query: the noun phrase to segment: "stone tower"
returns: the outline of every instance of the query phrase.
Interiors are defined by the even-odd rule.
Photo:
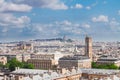
[[[86,35],[85,42],[85,56],[88,56],[91,60],[92,58],[92,38],[87,36]]]

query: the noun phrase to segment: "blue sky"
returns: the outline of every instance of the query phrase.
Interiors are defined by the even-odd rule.
[[[0,0],[0,41],[6,41],[25,40],[33,39],[50,38],[63,37],[65,34],[68,38],[77,39],[82,39],[86,34],[92,36],[95,41],[119,41],[120,39],[119,34],[120,36],[120,4],[119,6],[120,0],[114,0],[116,1],[110,0]]]

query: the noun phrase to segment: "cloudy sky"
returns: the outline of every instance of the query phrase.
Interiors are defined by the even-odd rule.
[[[0,0],[0,41],[6,41],[25,40],[34,39],[49,38],[62,37],[65,35],[70,38],[79,39],[80,39],[87,34],[88,35],[92,36],[94,40],[105,41],[115,41],[120,40],[120,0],[114,0],[116,1],[110,0]]]

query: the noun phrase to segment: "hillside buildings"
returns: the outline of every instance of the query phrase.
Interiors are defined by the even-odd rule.
[[[10,43],[0,44],[0,61],[2,64],[4,60],[6,64],[6,61],[8,60],[1,58],[4,56],[9,60],[11,60],[13,58],[17,58],[17,60],[26,62],[31,63],[35,66],[36,69],[18,69],[18,68],[14,71],[10,73],[11,74],[7,76],[4,74],[0,73],[0,80],[6,80],[4,79],[11,80],[9,79],[14,80],[120,80],[119,75],[120,77],[120,71],[118,70],[113,70],[95,69],[91,69],[91,61],[93,60],[98,64],[113,64],[113,63],[118,66],[120,66],[120,55],[120,50],[118,44],[114,43],[106,43],[102,42],[100,43],[96,42],[92,43],[92,38],[87,36],[86,35],[85,42],[71,42],[56,40],[52,41],[54,40],[31,41],[27,42],[31,44],[28,44],[26,43],[18,45],[19,43]],[[30,45],[33,44],[35,45]],[[106,56],[108,57],[103,57]],[[92,45],[93,43],[93,47]]]

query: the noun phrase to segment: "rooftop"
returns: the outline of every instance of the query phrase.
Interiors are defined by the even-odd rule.
[[[11,73],[16,74],[35,74],[33,75],[38,74],[43,74],[47,72],[48,72],[48,70],[44,70],[34,69],[19,69],[14,71]]]
[[[120,70],[116,70],[104,69],[91,69],[79,68],[81,69],[77,69],[76,72],[78,73],[82,73],[95,74],[111,74],[120,73]],[[48,72],[54,72],[52,71],[47,70],[33,69],[19,69],[12,72],[14,75],[14,73],[17,74],[34,74],[32,75],[37,74],[44,74]]]
[[[108,75],[113,74],[120,73],[120,70],[114,70],[102,69],[79,69],[83,72],[82,73],[94,74],[103,75]]]
[[[90,59],[88,56],[79,55],[79,56],[72,55],[70,56],[65,56],[59,59],[62,60],[79,60]]]

